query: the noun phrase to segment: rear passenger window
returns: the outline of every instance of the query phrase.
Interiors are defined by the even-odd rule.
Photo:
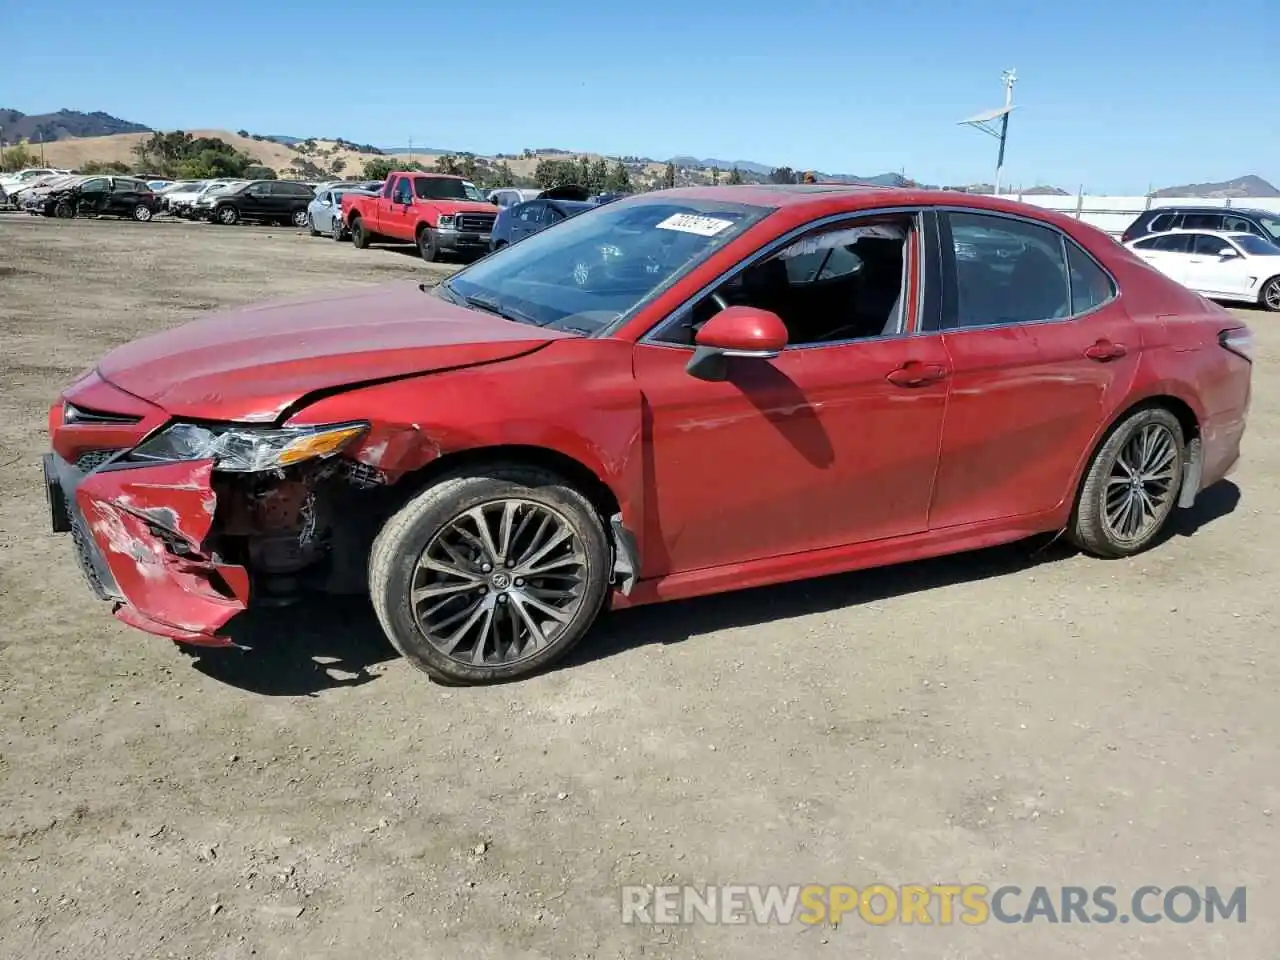
[[[1012,218],[981,214],[949,213],[955,255],[956,283],[956,324],[961,327],[1034,322],[1064,318],[1073,312],[1062,234],[1051,228]]]
[[[1190,246],[1191,234],[1174,234],[1156,238],[1151,245],[1152,249],[1164,252],[1184,253],[1189,252]]]
[[[1148,228],[1151,232],[1161,232],[1174,229],[1179,218],[1177,214],[1161,214],[1152,219]]]
[[[1115,295],[1115,289],[1110,277],[1092,258],[1073,242],[1067,241],[1067,260],[1070,272],[1071,294],[1071,311],[1073,315],[1079,315],[1093,310],[1111,300]]]
[[[1222,230],[1223,214],[1183,214],[1183,229],[1208,230]]]

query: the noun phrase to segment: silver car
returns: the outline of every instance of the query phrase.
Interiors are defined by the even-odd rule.
[[[370,196],[377,196],[377,191],[351,187],[340,188],[321,189],[307,207],[308,227],[311,236],[327,235],[336,241],[342,241],[348,237],[347,228],[342,216],[341,201],[343,196],[350,194]]]

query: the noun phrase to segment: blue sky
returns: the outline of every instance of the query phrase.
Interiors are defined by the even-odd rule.
[[[991,180],[997,141],[955,122],[1001,102],[1000,71],[1018,69],[1004,182],[1116,193],[1256,173],[1280,185],[1280,58],[1276,53],[1277,0],[1239,0],[1227,6],[1194,0],[1075,0],[1071,3],[920,0],[687,0],[510,2],[354,4],[315,0],[304,5],[225,0],[196,15],[150,0],[105,5],[97,0],[62,0],[52,4],[10,3],[3,19],[8,42],[0,59],[0,105],[32,113],[68,108],[105,111],[158,128],[244,128],[256,133],[333,136],[382,145],[425,144],[484,153],[547,146],[664,158],[679,153],[867,175],[892,170],[932,183]]]

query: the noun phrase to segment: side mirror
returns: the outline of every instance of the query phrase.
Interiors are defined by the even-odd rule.
[[[731,306],[720,311],[700,329],[695,338],[696,350],[686,368],[690,375],[706,380],[719,381],[727,378],[728,372],[726,360],[731,357],[762,359],[776,358],[787,344],[788,335],[785,325],[779,316],[772,312],[748,306]]]
[[[1224,247],[1219,251],[1219,255],[1222,260],[1226,260],[1238,257],[1239,255],[1235,249],[1231,247]]]

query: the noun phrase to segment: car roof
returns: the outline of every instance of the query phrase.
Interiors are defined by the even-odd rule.
[[[1072,233],[1082,228],[1095,229],[1071,216],[1051,209],[1000,197],[946,190],[861,184],[828,183],[824,184],[764,184],[709,186],[677,188],[625,197],[613,202],[628,204],[656,196],[666,196],[744,204],[767,208],[796,210],[829,208],[832,213],[887,206],[919,207],[924,206],[959,207],[1025,217],[1053,225]]]
[[[1238,242],[1247,239],[1254,240],[1259,239],[1256,234],[1240,231],[1230,231],[1189,228],[1174,229],[1154,232],[1134,239],[1126,244],[1128,246],[1148,242],[1154,239],[1169,236],[1204,235],[1230,240]]]
[[[1269,216],[1277,216],[1276,212],[1255,208],[1228,207],[1207,205],[1172,205],[1153,208],[1147,212],[1151,214],[1176,213],[1217,213],[1238,215]]]

